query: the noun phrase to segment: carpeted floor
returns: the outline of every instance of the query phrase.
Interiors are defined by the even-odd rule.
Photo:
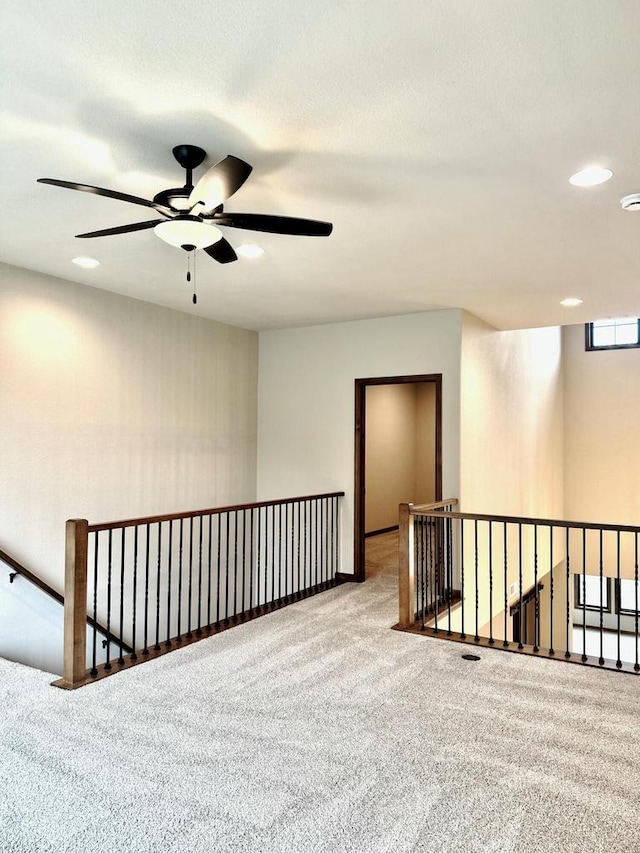
[[[4,853],[186,853],[222,851],[278,853],[372,853],[413,851],[547,853],[640,851],[640,678],[489,650],[475,663],[462,660],[463,646],[388,630],[396,620],[396,580],[372,560],[367,583],[341,587],[72,693],[48,687],[51,676],[13,663],[0,662],[0,771],[0,850]]]

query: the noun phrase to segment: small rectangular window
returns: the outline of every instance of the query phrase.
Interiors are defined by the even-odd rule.
[[[640,608],[640,590],[636,581],[628,579],[621,579],[619,589],[619,611],[623,613],[635,615],[636,611]]]
[[[640,317],[627,317],[601,320],[585,324],[585,350],[598,350],[640,347]]]
[[[588,575],[584,576],[580,575],[576,575],[575,590],[575,606],[581,608],[610,611],[609,586],[609,579],[603,576],[602,581],[599,576]]]

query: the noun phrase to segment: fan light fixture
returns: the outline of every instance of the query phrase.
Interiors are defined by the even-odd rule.
[[[223,236],[220,230],[212,225],[206,224],[196,217],[188,215],[180,215],[172,219],[158,224],[153,229],[157,236],[172,246],[184,248],[189,251],[206,248],[219,241]]]
[[[569,182],[574,186],[585,187],[595,186],[605,182],[611,178],[613,174],[612,170],[598,166],[590,166],[574,174],[569,178]]]

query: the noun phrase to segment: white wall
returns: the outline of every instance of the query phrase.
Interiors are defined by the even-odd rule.
[[[567,517],[573,520],[640,525],[640,349],[586,352],[584,346],[584,325],[563,327],[565,403],[565,496]]]
[[[561,366],[561,335],[559,327],[513,331],[498,331],[465,312],[463,320],[462,348],[461,433],[461,503],[463,511],[540,517],[563,518],[563,380]]]
[[[459,484],[459,418],[461,312],[455,309],[379,319],[260,333],[258,417],[258,498],[262,499],[345,490],[341,519],[341,571],[353,573],[354,379],[359,378],[443,373],[443,488],[446,496],[458,494]]]
[[[0,264],[0,515],[0,546],[59,590],[63,588],[64,523],[67,518],[84,517],[93,522],[214,506],[255,500],[257,384],[257,334],[117,295]],[[0,626],[0,655],[3,632],[8,631],[6,611]]]

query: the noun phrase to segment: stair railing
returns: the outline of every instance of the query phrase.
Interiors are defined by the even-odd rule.
[[[64,674],[56,685],[70,690],[213,634],[334,586],[341,579],[339,569],[340,500],[344,491],[324,494],[94,524],[84,519],[68,520],[66,531]],[[95,620],[100,616],[109,632],[104,662],[99,664],[95,631],[88,650],[91,666],[87,669],[87,641],[84,626],[88,613]]]
[[[65,601],[64,596],[14,558],[4,551],[0,549],[0,561],[4,563],[12,570],[9,575],[9,580],[12,584],[16,577],[22,577],[55,601],[59,604],[64,607]],[[88,614],[85,621],[95,632],[102,634],[106,638],[103,642],[119,643],[120,639],[110,632],[99,622],[95,620]],[[122,647],[128,652],[133,651],[125,642]]]
[[[640,594],[639,573],[640,527],[509,516],[455,512],[456,499],[429,505],[400,504],[399,615],[398,629],[446,639],[627,672],[640,673]]]

